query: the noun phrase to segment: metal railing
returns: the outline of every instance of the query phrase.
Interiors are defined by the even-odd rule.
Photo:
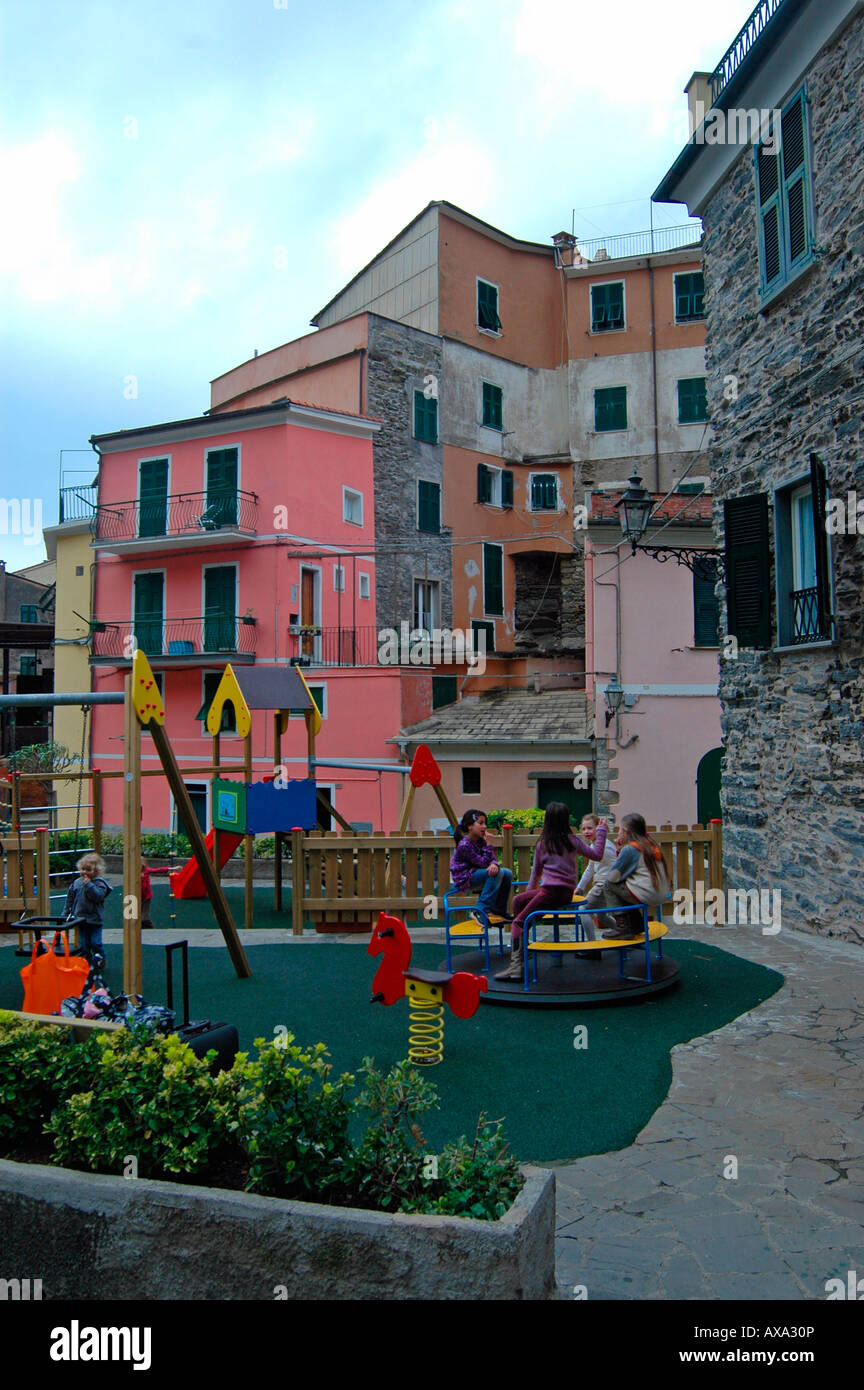
[[[657,228],[614,236],[578,241],[578,254],[595,264],[608,260],[655,254],[680,249],[700,243],[702,238],[702,225],[700,220],[692,220],[681,225],[669,228]]]
[[[378,666],[378,629],[373,626],[353,627],[325,627],[316,629],[313,634],[296,633],[297,656],[308,656],[310,666]]]
[[[793,623],[792,644],[801,644],[828,639],[831,631],[823,631],[820,622],[817,586],[791,592],[793,611]]]
[[[91,520],[96,512],[98,496],[98,487],[89,485],[62,487],[59,492],[59,507],[58,511],[60,523],[75,520]]]
[[[208,615],[171,619],[144,619],[133,624],[97,623],[93,633],[93,658],[130,660],[136,647],[149,657],[177,658],[179,665],[183,657],[225,653],[254,655],[256,647],[256,625],[234,616]]]
[[[184,537],[207,534],[216,535],[226,529],[254,534],[257,529],[257,494],[231,490],[219,492],[188,492],[155,499],[135,499],[102,505],[96,507],[94,535],[97,541],[116,541]]]
[[[764,32],[776,14],[783,6],[786,0],[761,0],[743,26],[711,75],[712,102],[716,102],[721,93],[745,60],[755,44]]]

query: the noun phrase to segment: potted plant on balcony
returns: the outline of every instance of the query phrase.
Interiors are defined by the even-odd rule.
[[[252,614],[251,610],[247,608],[246,613],[241,618],[241,623],[245,625],[257,625],[257,618]]]

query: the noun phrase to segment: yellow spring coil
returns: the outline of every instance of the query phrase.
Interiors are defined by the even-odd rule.
[[[409,1015],[409,1061],[417,1065],[435,1066],[443,1060],[443,1003],[411,1001]]]

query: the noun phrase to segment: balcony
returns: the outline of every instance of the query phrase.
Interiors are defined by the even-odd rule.
[[[586,240],[578,239],[577,255],[595,265],[611,260],[632,257],[643,257],[688,248],[699,244],[702,239],[702,222],[695,219],[674,227],[653,229]],[[580,266],[577,258],[576,267]]]
[[[152,499],[136,499],[101,505],[95,508],[93,542],[98,549],[115,554],[139,554],[193,546],[211,547],[215,545],[255,540],[257,533],[257,494],[234,490],[223,492],[189,492]]]
[[[240,664],[251,664],[255,661],[256,641],[255,618],[238,618],[233,616],[209,615],[205,616],[166,619],[150,618],[136,622],[134,627],[127,623],[97,622],[93,624],[92,643],[92,660],[94,664],[129,665],[136,646],[145,653],[154,669],[218,664],[224,661]]]
[[[765,35],[773,19],[787,0],[761,0],[735,38],[711,76],[712,103],[716,104],[721,94],[758,44],[764,48],[770,41]]]
[[[92,521],[96,512],[98,496],[98,487],[86,485],[61,488],[59,494],[59,524],[76,521]]]

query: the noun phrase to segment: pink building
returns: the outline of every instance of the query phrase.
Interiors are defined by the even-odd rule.
[[[719,644],[715,560],[700,561],[696,552],[713,548],[710,495],[673,494],[667,501],[657,494],[649,533],[635,554],[623,539],[616,506],[621,492],[592,492],[586,537],[586,689],[593,707],[597,758],[605,758],[614,814],[639,810],[650,823],[689,824],[720,816],[721,713],[717,697]],[[667,553],[664,563],[644,551],[664,546],[688,552],[693,569]]]
[[[93,607],[94,690],[120,690],[135,643],[146,652],[163,689],[168,730],[182,769],[210,764],[213,747],[202,723],[226,662],[274,666],[299,660],[323,714],[318,756],[395,763],[391,733],[418,713],[405,707],[398,667],[376,666],[373,441],[378,423],[364,416],[283,402],[92,437],[102,457],[93,545],[96,555]],[[318,779],[343,817],[369,829],[396,824],[403,778],[359,769],[323,769]],[[122,766],[122,710],[109,705],[93,711],[92,764],[106,771]],[[173,801],[162,777],[143,779],[143,828],[165,830],[174,827]],[[273,720],[264,712],[253,716],[254,775],[273,772]],[[298,717],[283,740],[283,759],[296,777],[306,775],[305,723]],[[187,784],[202,823],[209,825],[209,779],[190,771]],[[122,821],[120,782],[106,782],[105,825]],[[227,728],[221,744],[223,760],[239,759],[242,747]],[[143,767],[159,767],[144,738]]]

